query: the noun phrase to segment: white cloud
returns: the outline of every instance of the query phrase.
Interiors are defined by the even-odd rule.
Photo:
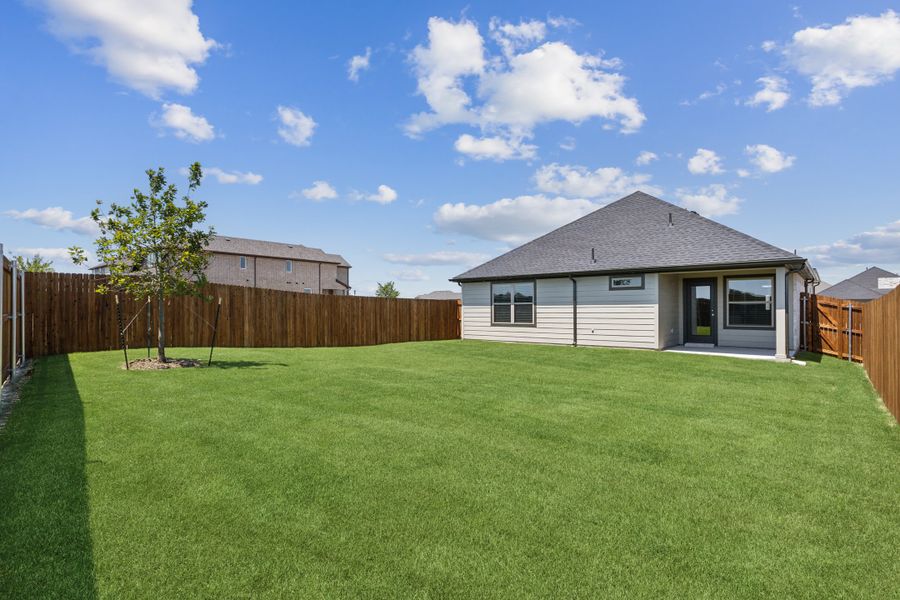
[[[766,40],[761,43],[761,49],[765,52],[771,52],[777,49],[777,43],[772,40]]]
[[[812,89],[808,97],[808,103],[813,106],[838,105],[853,88],[874,86],[891,79],[900,68],[900,15],[890,9],[878,16],[865,15],[850,17],[841,25],[810,27],[796,32],[784,51],[787,61],[797,72],[810,78]]]
[[[727,188],[721,184],[713,184],[694,191],[682,189],[677,190],[676,195],[679,199],[679,203],[686,209],[695,211],[706,217],[714,217],[737,213],[743,200],[737,197],[729,195]]]
[[[559,147],[564,150],[569,151],[573,151],[576,147],[576,142],[575,137],[567,136],[559,143]]]
[[[828,265],[839,264],[868,265],[878,264],[885,265],[900,265],[900,219],[869,231],[856,234],[845,240],[840,240],[830,244],[806,247],[801,250],[814,262]]]
[[[761,89],[756,92],[751,98],[747,100],[746,104],[750,106],[757,106],[766,105],[767,113],[784,107],[788,101],[790,97],[787,80],[782,77],[774,76],[767,76],[757,79],[757,83],[761,84]]]
[[[462,202],[453,204],[449,203],[441,205],[433,217],[438,231],[460,233],[483,239],[512,243],[524,242],[572,221],[600,207],[602,205],[586,199],[548,198],[542,195],[527,195],[513,198],[505,198],[486,205],[467,204]]]
[[[355,82],[359,80],[359,74],[361,71],[368,70],[370,66],[371,48],[367,47],[364,55],[354,55],[348,63],[348,79]]]
[[[498,56],[486,53],[484,40],[473,22],[465,20],[457,23],[434,17],[428,21],[429,44],[417,46],[410,55],[418,81],[418,91],[425,99],[431,111],[414,114],[406,125],[406,134],[415,137],[447,124],[464,124],[478,127],[484,136],[520,141],[531,137],[536,124],[560,120],[578,123],[596,117],[617,123],[623,132],[628,133],[638,130],[645,119],[636,100],[624,95],[625,77],[611,70],[619,67],[619,61],[597,55],[579,54],[566,44],[552,41],[531,47],[545,38],[547,26],[536,20],[513,25],[492,19],[489,31],[502,50]],[[474,97],[467,88],[467,84],[474,89]]]
[[[491,36],[501,48],[502,52],[508,57],[512,56],[517,50],[543,40],[546,35],[546,23],[537,20],[523,21],[516,25],[501,21],[495,17],[490,19],[489,28]]]
[[[398,281],[416,282],[421,281],[427,281],[431,278],[421,269],[416,268],[414,269],[404,269],[392,272],[391,275]]]
[[[716,86],[715,90],[707,90],[702,92],[694,100],[684,100],[679,103],[682,106],[692,106],[709,99],[720,95],[726,91],[728,86],[726,84],[720,82]]]
[[[437,251],[423,254],[397,254],[389,253],[383,255],[383,259],[388,262],[399,264],[425,266],[444,265],[476,265],[481,263],[488,259],[488,255],[474,252],[456,251]]]
[[[15,219],[27,221],[45,228],[61,231],[68,231],[85,235],[94,235],[100,232],[95,222],[89,217],[73,218],[73,213],[60,207],[49,207],[41,210],[32,208],[22,211],[10,210],[3,213]]]
[[[740,168],[736,170],[736,172],[739,177],[744,178],[750,177],[751,174],[749,170],[741,168]]]
[[[230,171],[232,172],[225,171],[217,167],[203,168],[204,176],[214,176],[220,184],[244,184],[255,185],[263,181],[263,176],[252,172]]]
[[[389,204],[396,200],[398,196],[397,192],[393,189],[385,184],[380,184],[377,189],[377,193],[366,196],[367,200],[383,204]]]
[[[523,143],[522,139],[506,138],[500,136],[476,138],[469,134],[462,134],[456,141],[454,146],[457,151],[476,160],[490,159],[497,161],[502,161],[512,159],[533,159],[536,154],[536,146],[529,144]]]
[[[334,187],[326,181],[322,180],[315,180],[311,186],[300,191],[300,195],[310,200],[317,201],[317,202],[336,198],[338,195]],[[293,196],[297,196],[296,192],[290,195]]]
[[[278,135],[287,143],[297,146],[308,146],[317,124],[313,119],[296,108],[283,106],[277,106],[278,119],[282,125],[278,128]]]
[[[784,153],[771,146],[765,144],[747,145],[744,152],[750,157],[750,161],[761,171],[767,173],[775,173],[786,169],[792,166],[796,157]]]
[[[640,189],[653,194],[660,193],[659,189],[649,184],[651,176],[637,173],[629,174],[617,167],[601,167],[592,171],[585,167],[576,165],[561,165],[554,163],[537,169],[534,178],[537,188],[544,192],[570,197],[597,198],[611,198],[623,196]]]
[[[37,255],[56,264],[60,263],[73,264],[67,248],[53,247],[20,247],[15,249],[15,254],[24,258],[29,259]],[[92,253],[85,251],[89,261],[93,261]]]
[[[719,174],[724,172],[721,162],[721,159],[714,151],[702,148],[698,148],[695,155],[688,160],[688,170],[693,174]]]
[[[70,44],[74,52],[87,55],[96,63],[104,67],[112,78],[150,97],[159,98],[163,91],[170,89],[183,94],[191,93],[197,88],[199,80],[195,67],[204,63],[210,51],[217,46],[216,41],[204,37],[200,30],[198,17],[191,11],[192,0],[119,0],[113,3],[106,0],[38,0],[48,14],[48,27],[54,35]]]
[[[647,165],[654,161],[658,160],[658,156],[656,153],[649,151],[642,151],[635,160],[635,164],[643,166],[643,165]]]
[[[193,114],[191,108],[177,103],[165,103],[162,107],[162,115],[157,118],[152,118],[151,122],[158,127],[169,129],[177,138],[196,143],[213,140],[216,136],[214,128],[205,117]]]

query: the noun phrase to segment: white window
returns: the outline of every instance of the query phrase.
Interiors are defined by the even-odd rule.
[[[308,287],[304,287],[306,288],[303,288],[303,293],[312,293],[312,289]]]
[[[240,256],[239,261],[240,265],[240,269],[246,269],[247,264],[247,260],[245,256]]]
[[[635,275],[628,275],[610,276],[609,281],[609,290],[637,290],[644,289],[644,278],[643,274],[637,274]]]
[[[290,260],[286,260],[285,265],[285,271],[288,273],[292,273],[292,261]]]
[[[498,283],[492,284],[492,323],[503,325],[534,325],[534,282],[513,282],[511,283]]]
[[[755,276],[753,277],[729,277],[725,278],[726,286],[726,327],[733,328],[774,328],[774,277],[768,276]]]

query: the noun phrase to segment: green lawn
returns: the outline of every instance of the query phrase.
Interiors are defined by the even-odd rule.
[[[119,353],[78,354],[42,359],[0,438],[0,597],[115,598],[250,597],[620,597],[673,598],[896,597],[900,584],[900,435],[858,366],[826,358],[803,366],[664,353],[451,341],[360,348],[218,350],[214,367],[163,372],[124,372]],[[203,348],[170,352],[174,356],[203,356]]]

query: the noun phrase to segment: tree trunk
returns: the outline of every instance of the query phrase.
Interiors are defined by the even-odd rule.
[[[158,360],[161,362],[166,362],[165,345],[165,307],[163,295],[159,293],[158,298]]]

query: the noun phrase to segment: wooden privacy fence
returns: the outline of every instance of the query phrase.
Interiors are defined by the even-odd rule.
[[[864,365],[870,380],[881,396],[888,410],[900,421],[900,287],[878,299],[867,302],[863,308],[865,328],[862,344],[862,352]]]
[[[215,284],[208,284],[203,294],[215,300],[207,301],[194,297],[171,298],[166,304],[167,346],[182,347],[210,346],[218,297],[222,300],[216,346],[235,347],[302,347],[370,345],[397,342],[456,339],[461,336],[458,301],[395,299],[348,296],[330,296]],[[112,350],[120,347],[115,302],[112,294],[102,295],[94,292],[103,276],[50,273],[28,273],[25,280],[28,291],[26,306],[27,351],[31,357],[80,351]],[[137,299],[122,295],[122,320],[129,325],[125,341],[130,348],[146,347],[148,325],[147,298]],[[154,305],[150,318],[151,346],[156,346],[156,310]]]
[[[860,362],[863,360],[862,349],[864,314],[863,315],[863,303],[810,294],[801,294],[801,313],[803,317],[803,348],[810,351]]]
[[[888,410],[900,421],[900,287],[878,299],[865,302],[855,302],[823,296],[801,294],[801,307],[804,349],[841,358],[862,362],[871,382],[881,396]]]
[[[23,312],[25,293],[23,273],[15,268],[15,264],[2,255],[4,246],[0,244],[0,285],[0,383],[5,382],[14,369],[24,357],[24,345],[23,341],[25,333],[23,317]]]

